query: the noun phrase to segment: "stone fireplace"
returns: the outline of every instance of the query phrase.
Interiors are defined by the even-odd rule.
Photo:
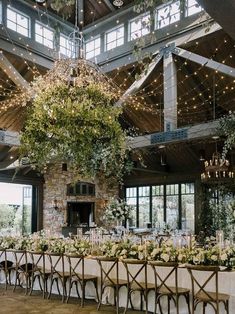
[[[110,198],[118,195],[118,185],[111,187],[104,181],[97,180],[93,182],[86,179],[76,179],[76,174],[67,167],[67,171],[64,171],[61,164],[57,164],[49,167],[44,176],[45,179],[43,201],[43,228],[52,232],[61,232],[62,226],[66,226],[70,224],[75,224],[80,221],[80,223],[94,222],[98,225],[102,225],[103,210],[107,202]]]
[[[93,202],[68,202],[67,205],[67,225],[73,227],[77,227],[82,225],[85,227],[90,227],[91,225],[94,221],[94,211],[95,203]]]

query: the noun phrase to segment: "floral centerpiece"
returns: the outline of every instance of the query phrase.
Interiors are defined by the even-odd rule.
[[[114,221],[118,222],[125,221],[130,218],[131,210],[132,210],[132,206],[128,205],[124,200],[120,200],[113,198],[108,204],[105,208],[103,219],[108,222],[114,222]]]

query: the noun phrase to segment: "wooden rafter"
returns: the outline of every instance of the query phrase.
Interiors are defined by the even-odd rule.
[[[235,77],[235,68],[231,67],[208,58],[206,58],[202,56],[192,52],[188,51],[184,49],[180,48],[177,47],[173,52],[175,54],[186,59],[206,67],[214,70],[232,77]]]
[[[120,99],[121,100],[117,101],[116,106],[120,106],[132,95],[141,88],[141,87],[154,70],[159,62],[160,62],[162,57],[159,56],[159,53],[150,64],[147,72],[142,74],[139,79],[136,80],[126,91]]]
[[[9,61],[3,53],[4,52],[0,52],[0,66],[3,70],[14,83],[19,87],[25,90],[29,88],[29,84],[21,75],[16,69]]]
[[[107,7],[113,12],[115,11],[115,9],[113,5],[110,0],[103,0]]]

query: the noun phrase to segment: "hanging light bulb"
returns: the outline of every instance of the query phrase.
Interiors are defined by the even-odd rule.
[[[119,7],[119,8],[125,3],[121,0],[114,0],[113,3],[113,5]]]

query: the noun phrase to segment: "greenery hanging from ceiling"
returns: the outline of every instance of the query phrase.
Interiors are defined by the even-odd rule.
[[[229,112],[229,114],[221,118],[220,117],[218,131],[221,136],[225,136],[224,144],[223,149],[222,157],[225,158],[228,152],[232,149],[235,144],[235,112]]]
[[[122,113],[122,108],[113,105],[120,95],[118,88],[112,85],[108,78],[103,75],[95,68],[90,65],[84,60],[78,60],[76,65],[71,65],[70,60],[60,60],[55,66],[46,76],[40,78],[34,83],[33,88],[35,95],[32,106],[29,110],[27,119],[21,137],[21,156],[28,156],[31,163],[38,169],[44,172],[50,163],[65,162],[78,173],[80,177],[87,178],[93,178],[97,175],[116,180],[121,181],[124,173],[130,169],[131,165],[127,158],[128,154],[127,135],[119,123],[119,118]]]
[[[67,6],[71,6],[75,4],[75,0],[51,0],[50,5],[52,9],[56,11],[60,11],[65,7]]]
[[[69,17],[70,17],[74,9],[73,7],[71,10],[71,7],[75,5],[75,0],[51,0],[50,3],[51,8],[56,11],[62,13],[63,17],[67,19]]]

